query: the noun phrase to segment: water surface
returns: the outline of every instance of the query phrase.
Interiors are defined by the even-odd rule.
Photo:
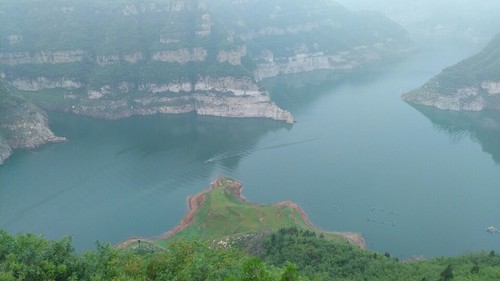
[[[318,83],[305,76],[268,81],[267,86],[280,105],[292,111],[298,121],[293,127],[272,120],[199,117],[192,115],[135,117],[118,121],[105,121],[59,113],[50,113],[51,126],[56,133],[69,139],[67,143],[48,145],[33,151],[19,151],[0,168],[0,226],[13,233],[27,231],[43,234],[50,238],[72,235],[77,249],[92,249],[95,241],[116,243],[132,235],[156,236],[176,225],[186,210],[186,197],[205,189],[219,174],[234,177],[245,183],[244,195],[250,200],[261,203],[292,200],[302,206],[315,224],[326,230],[353,231],[363,233],[370,249],[402,257],[451,255],[480,250],[500,250],[498,237],[483,231],[490,224],[500,228],[500,118],[492,112],[474,115],[456,114],[411,106],[401,101],[400,95],[422,84],[444,67],[463,59],[475,51],[450,45],[423,51],[402,62],[348,79]]]

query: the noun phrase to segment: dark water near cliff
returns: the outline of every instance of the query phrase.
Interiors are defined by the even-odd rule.
[[[441,112],[425,108],[415,108],[401,101],[400,94],[418,86],[445,67],[471,54],[473,50],[449,46],[438,50],[427,50],[389,68],[340,82],[319,85],[307,77],[273,81],[268,86],[279,103],[292,111],[299,122],[292,127],[271,120],[249,119],[245,120],[199,117],[193,115],[136,117],[118,121],[106,121],[51,112],[51,126],[57,134],[69,138],[69,142],[45,146],[34,151],[18,151],[0,170],[0,227],[12,232],[32,232],[44,234],[51,239],[73,234],[75,246],[79,249],[91,249],[95,240],[114,243],[133,235],[150,236],[158,235],[174,226],[186,211],[185,197],[205,189],[219,174],[239,178],[245,185],[244,194],[249,200],[262,203],[292,200],[302,206],[316,225],[327,230],[362,232],[370,249],[404,257],[419,255],[430,256],[458,254],[473,250],[500,250],[500,238],[483,231],[489,225],[500,227],[500,117],[492,113],[464,114]]]

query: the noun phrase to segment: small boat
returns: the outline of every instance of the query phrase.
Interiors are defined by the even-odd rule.
[[[485,228],[485,232],[486,231],[492,234],[495,234],[500,232],[499,230],[492,226],[489,226]]]

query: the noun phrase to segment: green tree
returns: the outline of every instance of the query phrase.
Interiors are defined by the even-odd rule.
[[[263,281],[270,280],[270,276],[269,274],[262,263],[259,258],[254,257],[247,260],[243,263],[243,276],[242,281]]]
[[[2,280],[8,280],[12,278],[19,280],[52,280],[57,281],[77,278],[77,258],[71,246],[71,238],[65,238],[58,241],[46,241],[43,237],[30,234],[21,234],[13,237],[0,229],[0,270],[2,273]]]
[[[299,279],[299,274],[296,266],[292,263],[287,263],[285,270],[282,275],[280,279],[280,281],[298,281]]]
[[[480,270],[478,265],[476,262],[471,269],[470,272],[472,274],[478,274]]]
[[[441,280],[445,281],[452,280],[453,278],[453,267],[449,264],[445,269],[440,275],[441,275]]]
[[[96,244],[97,250],[95,251],[85,253],[81,262],[81,267],[83,271],[83,275],[93,280],[110,280],[118,277],[121,270],[120,266],[119,266],[121,262],[120,257],[120,251],[114,248],[107,244],[102,244],[98,242]]]

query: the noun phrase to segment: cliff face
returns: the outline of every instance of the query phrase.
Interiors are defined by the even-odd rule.
[[[14,149],[30,149],[35,148],[46,143],[63,141],[66,139],[55,136],[48,126],[48,118],[44,111],[41,110],[31,103],[20,97],[14,95],[6,89],[0,84],[0,165],[12,154]]]
[[[151,84],[141,85],[142,94],[131,101],[125,99],[107,98],[110,93],[110,86],[105,86],[100,89],[89,91],[87,99],[93,101],[84,105],[78,102],[78,97],[70,96],[66,98],[72,101],[65,106],[59,106],[57,109],[100,118],[113,119],[123,118],[133,115],[147,115],[161,113],[178,114],[182,113],[195,112],[200,115],[205,115],[227,117],[254,117],[267,118],[286,121],[288,123],[293,123],[293,117],[289,112],[279,108],[270,99],[269,93],[260,89],[258,85],[249,79],[237,79],[233,77],[221,77],[217,78],[203,77],[194,84],[189,83]],[[124,86],[124,91],[130,90]]]
[[[340,52],[332,55],[329,55],[321,52],[317,53],[309,53],[296,55],[289,57],[270,61],[258,64],[254,73],[257,80],[274,77],[282,75],[309,72],[316,70],[322,70],[341,71],[348,72],[373,61],[380,60],[382,56],[376,52],[369,50],[365,50],[362,48],[357,50]]]
[[[483,50],[478,54],[444,70],[438,75],[434,77],[428,82],[419,88],[402,96],[403,100],[411,103],[435,107],[439,109],[458,111],[472,111],[495,110],[500,110],[500,34],[497,34]]]
[[[381,16],[370,14],[355,14],[328,0],[301,1],[297,0],[247,1],[186,0],[146,2],[140,5],[133,0],[108,2],[68,0],[63,3],[56,1],[48,4],[33,0],[0,2],[1,25],[0,31],[0,75],[26,96],[42,107],[107,118],[120,118],[136,114],[196,112],[200,114],[236,117],[262,117],[293,122],[292,114],[279,108],[270,100],[267,92],[259,86],[258,81],[269,77],[317,70],[348,71],[372,62],[403,53],[411,47],[404,30]]]
[[[12,154],[12,150],[10,146],[8,145],[6,140],[0,137],[0,165],[2,165],[7,158]]]

